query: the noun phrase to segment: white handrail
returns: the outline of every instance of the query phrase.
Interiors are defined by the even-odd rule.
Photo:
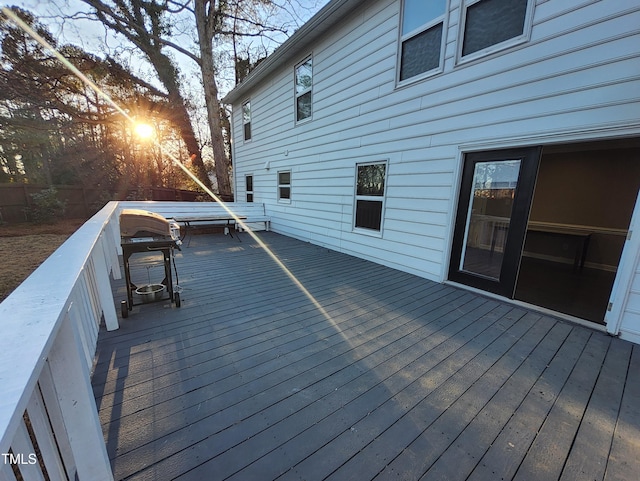
[[[108,276],[120,278],[118,255],[120,249],[119,216],[121,208],[146,208],[170,217],[182,212],[209,208],[208,203],[148,202],[110,202],[76,232],[0,304],[0,425],[0,481],[15,479],[14,470],[19,470],[23,480],[44,479],[42,465],[50,479],[112,480],[113,476],[90,382],[90,371],[93,363],[100,324],[104,320],[107,330],[118,329],[118,319]],[[234,210],[249,209],[252,213],[257,205],[230,204]]]
[[[50,479],[64,478],[64,470],[69,478],[108,480],[113,479],[90,383],[90,375],[100,322],[103,318],[109,331],[118,327],[117,316],[109,282],[109,274],[120,279],[117,253],[118,241],[117,220],[118,203],[110,202],[77,231],[0,304],[0,386],[0,479],[13,479],[13,466],[17,465],[25,479],[40,479],[40,465],[45,465]],[[36,461],[34,440],[42,454]]]

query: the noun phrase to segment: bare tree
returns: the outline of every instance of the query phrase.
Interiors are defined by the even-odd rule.
[[[203,179],[204,167],[184,98],[180,93],[177,68],[163,50],[164,46],[171,48],[195,62],[200,70],[219,192],[223,196],[231,196],[231,187],[229,179],[230,161],[226,148],[224,132],[229,124],[225,109],[220,107],[218,77],[222,69],[214,54],[227,44],[233,51],[232,61],[236,74],[236,82],[243,76],[267,54],[268,49],[264,44],[266,38],[273,45],[280,43],[272,36],[279,35],[282,42],[292,27],[297,27],[310,12],[316,8],[320,0],[302,3],[298,0],[81,0],[93,8],[96,16],[106,26],[123,35],[144,53],[156,71],[159,79],[167,90],[171,103],[176,109],[176,121],[181,127],[184,140],[190,151],[197,156],[194,161]],[[197,53],[185,48],[176,38],[176,21],[183,13],[189,13],[195,22],[197,35]],[[258,53],[254,62],[250,58],[251,46],[245,43],[243,47],[243,56],[238,54],[238,43],[246,38],[262,41],[253,51]]]
[[[233,50],[233,60],[236,84],[240,79],[240,71],[245,76],[252,66],[248,46],[245,59],[238,55],[238,38],[263,38],[275,33],[287,35],[287,25],[269,23],[263,20],[277,11],[286,10],[285,5],[277,5],[273,0],[194,0],[194,6],[192,10],[187,6],[192,2],[185,0],[183,8],[191,10],[195,18],[198,36],[199,64],[201,71],[214,157],[220,192],[231,191],[228,176],[230,160],[226,153],[223,132],[223,125],[228,130],[230,127],[226,111],[222,109],[218,99],[217,73],[221,70],[214,60],[214,49],[229,42]],[[242,63],[246,64],[244,69],[238,67]],[[267,49],[263,49],[264,57]]]
[[[231,189],[229,177],[229,159],[226,154],[221,118],[221,110],[218,98],[218,88],[215,75],[216,71],[213,56],[213,41],[217,28],[221,23],[220,10],[216,8],[215,3],[209,0],[195,0],[194,16],[195,15],[200,53],[199,65],[201,70],[209,127],[211,135],[211,144],[215,163],[216,175],[218,182],[218,188],[221,195],[231,195]]]
[[[208,188],[212,186],[204,164],[199,143],[194,131],[188,111],[186,102],[181,93],[177,67],[169,56],[162,50],[169,45],[198,62],[200,60],[187,50],[170,41],[170,24],[165,15],[171,12],[171,2],[159,2],[144,0],[114,0],[110,2],[99,0],[81,0],[94,9],[94,14],[105,26],[122,35],[140,50],[146,57],[155,70],[159,80],[167,91],[169,102],[172,112],[172,120],[179,129],[183,140],[189,152],[196,175]]]

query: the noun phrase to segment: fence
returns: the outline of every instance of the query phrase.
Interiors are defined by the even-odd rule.
[[[103,191],[88,189],[77,186],[55,186],[60,200],[66,202],[65,218],[89,218],[104,206],[107,200],[143,200],[166,201],[184,201],[191,202],[199,200],[204,194],[199,192],[168,188],[149,188],[142,192],[130,190],[109,195]],[[48,188],[48,186],[29,184],[0,184],[0,221],[10,223],[17,223],[29,220],[29,209],[33,204],[32,194],[37,193]],[[229,201],[234,199],[223,199]],[[105,195],[110,198],[105,199]]]

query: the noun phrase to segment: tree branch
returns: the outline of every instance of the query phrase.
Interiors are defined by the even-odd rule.
[[[131,13],[122,2],[118,2],[123,12],[127,12],[130,15],[119,15],[110,7],[103,2],[98,0],[81,0],[95,9],[95,14],[99,21],[106,25],[113,30],[120,33],[142,50],[146,52],[151,45],[146,45],[142,39],[147,38],[154,40],[160,44],[171,48],[188,57],[199,65],[201,61],[199,57],[192,52],[171,41],[145,30],[141,25],[144,25],[144,19],[140,16],[142,12]]]

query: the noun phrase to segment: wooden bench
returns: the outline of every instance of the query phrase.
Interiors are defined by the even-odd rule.
[[[270,231],[271,216],[266,215],[264,203],[239,203],[238,206],[237,213],[244,217],[243,223],[235,223],[236,230],[242,231],[247,229],[254,230],[260,230],[260,225],[261,223],[265,231]]]
[[[240,216],[236,216],[229,214],[224,215],[187,216],[174,216],[173,220],[181,225],[181,240],[184,240],[191,231],[199,229],[205,229],[216,226],[224,225],[224,234],[233,236],[230,229],[233,225],[234,227],[238,221],[242,221],[246,219],[246,217]]]
[[[265,207],[263,203],[250,203],[242,202],[225,203],[227,209],[217,202],[164,202],[145,201],[137,203],[129,203],[135,207],[157,213],[168,219],[173,219],[187,231],[215,226],[223,226],[227,235],[232,227],[236,230],[270,230],[271,217],[265,214]],[[187,232],[181,232],[181,238],[185,237]]]

